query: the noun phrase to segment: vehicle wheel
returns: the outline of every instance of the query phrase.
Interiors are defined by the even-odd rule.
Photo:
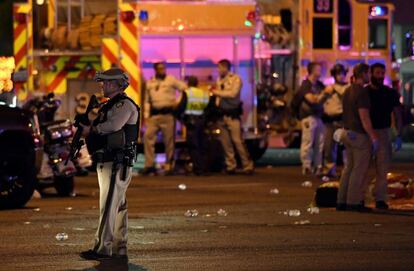
[[[72,176],[70,177],[55,177],[54,182],[54,186],[59,196],[66,197],[73,196],[75,195],[74,190],[74,177]]]
[[[1,161],[0,176],[0,209],[22,208],[31,198],[37,183],[36,176],[36,172],[34,160],[34,153],[14,159],[9,157],[6,159]]]

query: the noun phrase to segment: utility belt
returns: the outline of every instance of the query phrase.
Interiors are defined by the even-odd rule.
[[[158,109],[156,108],[151,108],[150,113],[151,116],[158,115],[174,114],[175,111],[173,107],[166,107]]]
[[[322,121],[325,123],[330,123],[335,122],[342,121],[342,119],[343,115],[341,114],[334,115],[330,116],[330,115],[323,114],[322,117]]]
[[[218,111],[221,118],[225,117],[229,117],[233,119],[239,119],[243,112],[242,107],[242,106],[237,107],[239,108],[229,109],[225,109],[219,108],[219,111]]]
[[[112,162],[121,164],[127,167],[132,167],[134,164],[136,157],[137,151],[137,147],[135,143],[131,143],[126,145],[121,149],[105,149],[98,151],[93,154],[93,160],[99,163]]]
[[[122,181],[126,181],[127,177],[128,168],[132,168],[134,164],[136,159],[137,147],[135,143],[129,143],[123,147],[125,148],[113,150],[109,149],[105,149],[101,151],[98,151],[93,154],[93,158],[96,163],[100,163],[111,162],[113,163],[112,168],[112,174],[114,177],[118,169],[122,169],[120,179]]]
[[[118,131],[107,135],[91,134],[87,143],[89,147],[94,147],[89,151],[93,154],[92,156],[95,162],[116,162],[120,163],[124,161],[124,160],[127,155],[129,160],[133,160],[128,164],[133,164],[136,154],[136,143],[126,136],[124,130],[122,129]]]

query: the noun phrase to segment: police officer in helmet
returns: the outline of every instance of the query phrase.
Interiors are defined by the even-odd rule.
[[[95,244],[93,249],[79,253],[81,257],[88,260],[96,260],[116,257],[127,260],[127,209],[126,192],[132,176],[132,168],[136,155],[136,142],[138,138],[140,109],[123,91],[129,86],[128,75],[122,70],[115,67],[101,73],[96,73],[95,80],[101,82],[104,96],[110,99],[100,109],[96,118],[88,116],[91,126],[81,124],[87,136],[88,148],[97,164],[97,173],[100,190],[100,214],[99,225],[95,237]]]

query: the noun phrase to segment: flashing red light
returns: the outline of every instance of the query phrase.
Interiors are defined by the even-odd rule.
[[[256,17],[256,12],[254,11],[250,11],[247,16],[246,19],[247,20],[253,23],[254,21],[255,23]]]
[[[15,20],[20,24],[25,24],[27,21],[27,14],[25,13],[16,13],[15,16]]]
[[[135,13],[132,11],[125,11],[121,12],[121,20],[124,22],[131,23],[135,18]]]

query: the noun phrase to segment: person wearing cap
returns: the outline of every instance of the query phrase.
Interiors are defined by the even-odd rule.
[[[334,79],[334,84],[332,84],[333,93],[328,98],[323,105],[324,112],[322,118],[325,127],[324,132],[324,169],[323,174],[332,177],[337,177],[336,166],[338,150],[338,144],[334,141],[333,137],[335,130],[342,127],[342,112],[343,114],[342,100],[345,90],[350,85],[345,81],[348,70],[344,65],[337,63],[331,68],[331,75]]]
[[[341,137],[341,142],[343,142],[346,148],[346,162],[341,176],[337,200],[337,211],[369,211],[370,209],[364,206],[365,191],[364,186],[371,158],[376,152],[378,148],[378,136],[373,127],[370,118],[370,114],[371,104],[368,91],[363,86],[369,82],[369,66],[364,63],[359,63],[353,69],[354,82],[345,91],[343,98],[343,122],[345,131]]]
[[[116,257],[127,260],[127,208],[126,191],[131,181],[133,164],[136,156],[135,147],[138,138],[140,109],[123,91],[129,86],[128,76],[122,69],[112,68],[96,75],[95,80],[101,82],[104,96],[110,99],[100,109],[95,119],[91,114],[87,117],[91,125],[81,124],[87,137],[86,141],[94,160],[97,164],[97,173],[100,191],[99,206],[100,212],[99,225],[95,237],[95,246],[91,249],[80,253],[81,257],[88,260],[96,260]]]
[[[166,68],[164,63],[154,63],[155,76],[146,82],[146,90],[144,98],[144,115],[146,127],[144,135],[144,146],[145,162],[144,169],[140,171],[141,175],[145,175],[156,174],[155,163],[155,144],[157,140],[157,133],[161,130],[165,147],[166,157],[166,162],[164,167],[165,171],[165,175],[169,175],[173,174],[174,166],[175,127],[175,119],[174,115],[177,104],[177,100],[176,91],[184,92],[187,87],[185,83],[177,79],[173,76],[166,74]]]

